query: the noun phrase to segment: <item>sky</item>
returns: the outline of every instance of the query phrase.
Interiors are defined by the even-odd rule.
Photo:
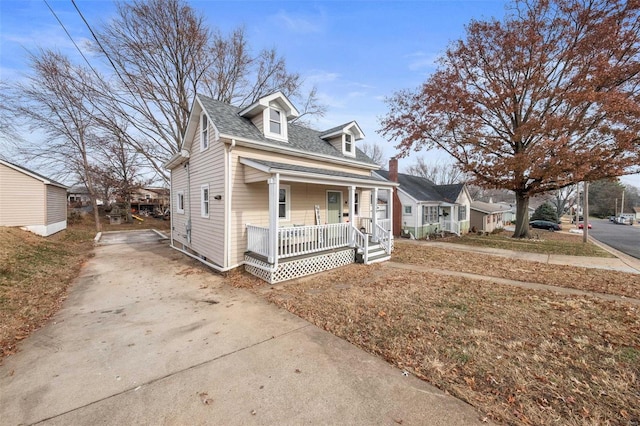
[[[306,89],[316,85],[320,101],[327,105],[327,114],[312,125],[324,130],[356,119],[365,134],[365,142],[381,145],[387,158],[397,154],[392,143],[384,140],[377,132],[380,127],[379,120],[389,110],[384,100],[399,90],[417,88],[435,70],[437,58],[443,54],[449,44],[465,36],[465,25],[473,19],[500,19],[504,16],[508,2],[503,0],[461,0],[383,1],[360,0],[344,1],[295,1],[291,0],[269,1],[230,1],[190,1],[193,8],[202,13],[209,27],[225,33],[244,25],[249,43],[255,51],[265,48],[274,48],[286,59],[288,69],[304,76]],[[27,68],[29,52],[36,52],[40,48],[56,49],[83,65],[80,55],[47,5],[51,7],[76,43],[83,49],[92,36],[70,0],[0,0],[0,79],[5,82],[23,79]],[[115,14],[115,3],[110,0],[75,0],[91,27],[99,28]],[[427,162],[449,161],[446,154],[434,150],[411,153],[410,157],[399,160],[401,172],[421,155]],[[640,187],[640,174],[622,178],[623,182]],[[88,60],[95,66],[104,66],[99,58],[85,50]]]

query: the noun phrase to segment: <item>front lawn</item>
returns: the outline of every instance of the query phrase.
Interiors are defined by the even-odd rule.
[[[582,234],[571,234],[563,232],[552,232],[545,230],[534,229],[530,231],[530,239],[518,239],[512,238],[513,232],[507,231],[488,235],[466,234],[459,238],[450,238],[446,240],[447,242],[474,246],[478,246],[495,248],[518,251],[548,254],[557,254],[578,256],[599,257],[615,257],[591,242],[582,243]]]
[[[592,297],[579,297],[430,273],[396,269],[387,264],[369,265],[351,265],[333,271],[271,287],[245,274],[237,275],[231,279],[235,285],[253,288],[274,303],[423,379],[478,408],[484,417],[504,424],[558,424],[569,425],[600,424],[628,425],[640,423],[640,314],[638,305],[605,301]],[[487,271],[505,259],[484,259]],[[546,276],[549,271],[538,271],[534,280]],[[576,274],[588,272],[580,268]]]

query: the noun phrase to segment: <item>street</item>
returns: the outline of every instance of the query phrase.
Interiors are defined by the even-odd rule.
[[[640,259],[640,227],[634,226],[615,224],[607,219],[594,219],[590,221],[593,228],[589,230],[589,234],[599,241],[624,253]]]

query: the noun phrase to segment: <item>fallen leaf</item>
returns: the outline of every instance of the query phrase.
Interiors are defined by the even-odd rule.
[[[208,393],[204,392],[202,392],[198,394],[198,395],[204,405],[210,405],[213,403],[213,399],[208,397]]]

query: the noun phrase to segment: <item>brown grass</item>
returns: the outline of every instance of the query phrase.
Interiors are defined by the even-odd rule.
[[[640,313],[636,305],[603,301],[595,298],[566,296],[546,291],[538,291],[413,271],[399,271],[383,264],[374,266],[352,265],[330,272],[276,286],[270,287],[245,274],[231,277],[232,284],[258,290],[269,300],[405,370],[472,404],[492,420],[509,424],[628,425],[640,422]]]
[[[410,264],[416,264],[434,268],[465,272],[489,276],[536,283],[629,297],[640,299],[640,275],[607,270],[558,265],[553,265],[516,259],[501,258],[482,254],[445,249],[424,244],[414,244],[397,240],[392,258],[393,261]]]
[[[77,275],[84,261],[91,256],[95,234],[95,227],[92,216],[86,215],[77,223],[69,225],[67,229],[46,238],[15,228],[0,227],[0,363],[4,356],[14,353],[18,342],[26,337],[34,330],[42,326],[59,308],[66,295],[67,288]],[[103,231],[143,229],[153,228],[165,231],[169,230],[169,221],[149,218],[142,222],[136,221],[132,224],[110,225],[107,218],[102,217]]]
[[[546,230],[532,229],[530,232],[530,239],[516,239],[512,238],[512,232],[504,231],[494,234],[483,236],[472,234],[467,234],[460,237],[446,239],[451,243],[519,251],[548,254],[559,254],[577,256],[600,257],[615,257],[591,242],[582,243],[582,234],[571,234],[564,232],[551,232]],[[568,229],[573,225],[564,225]]]

